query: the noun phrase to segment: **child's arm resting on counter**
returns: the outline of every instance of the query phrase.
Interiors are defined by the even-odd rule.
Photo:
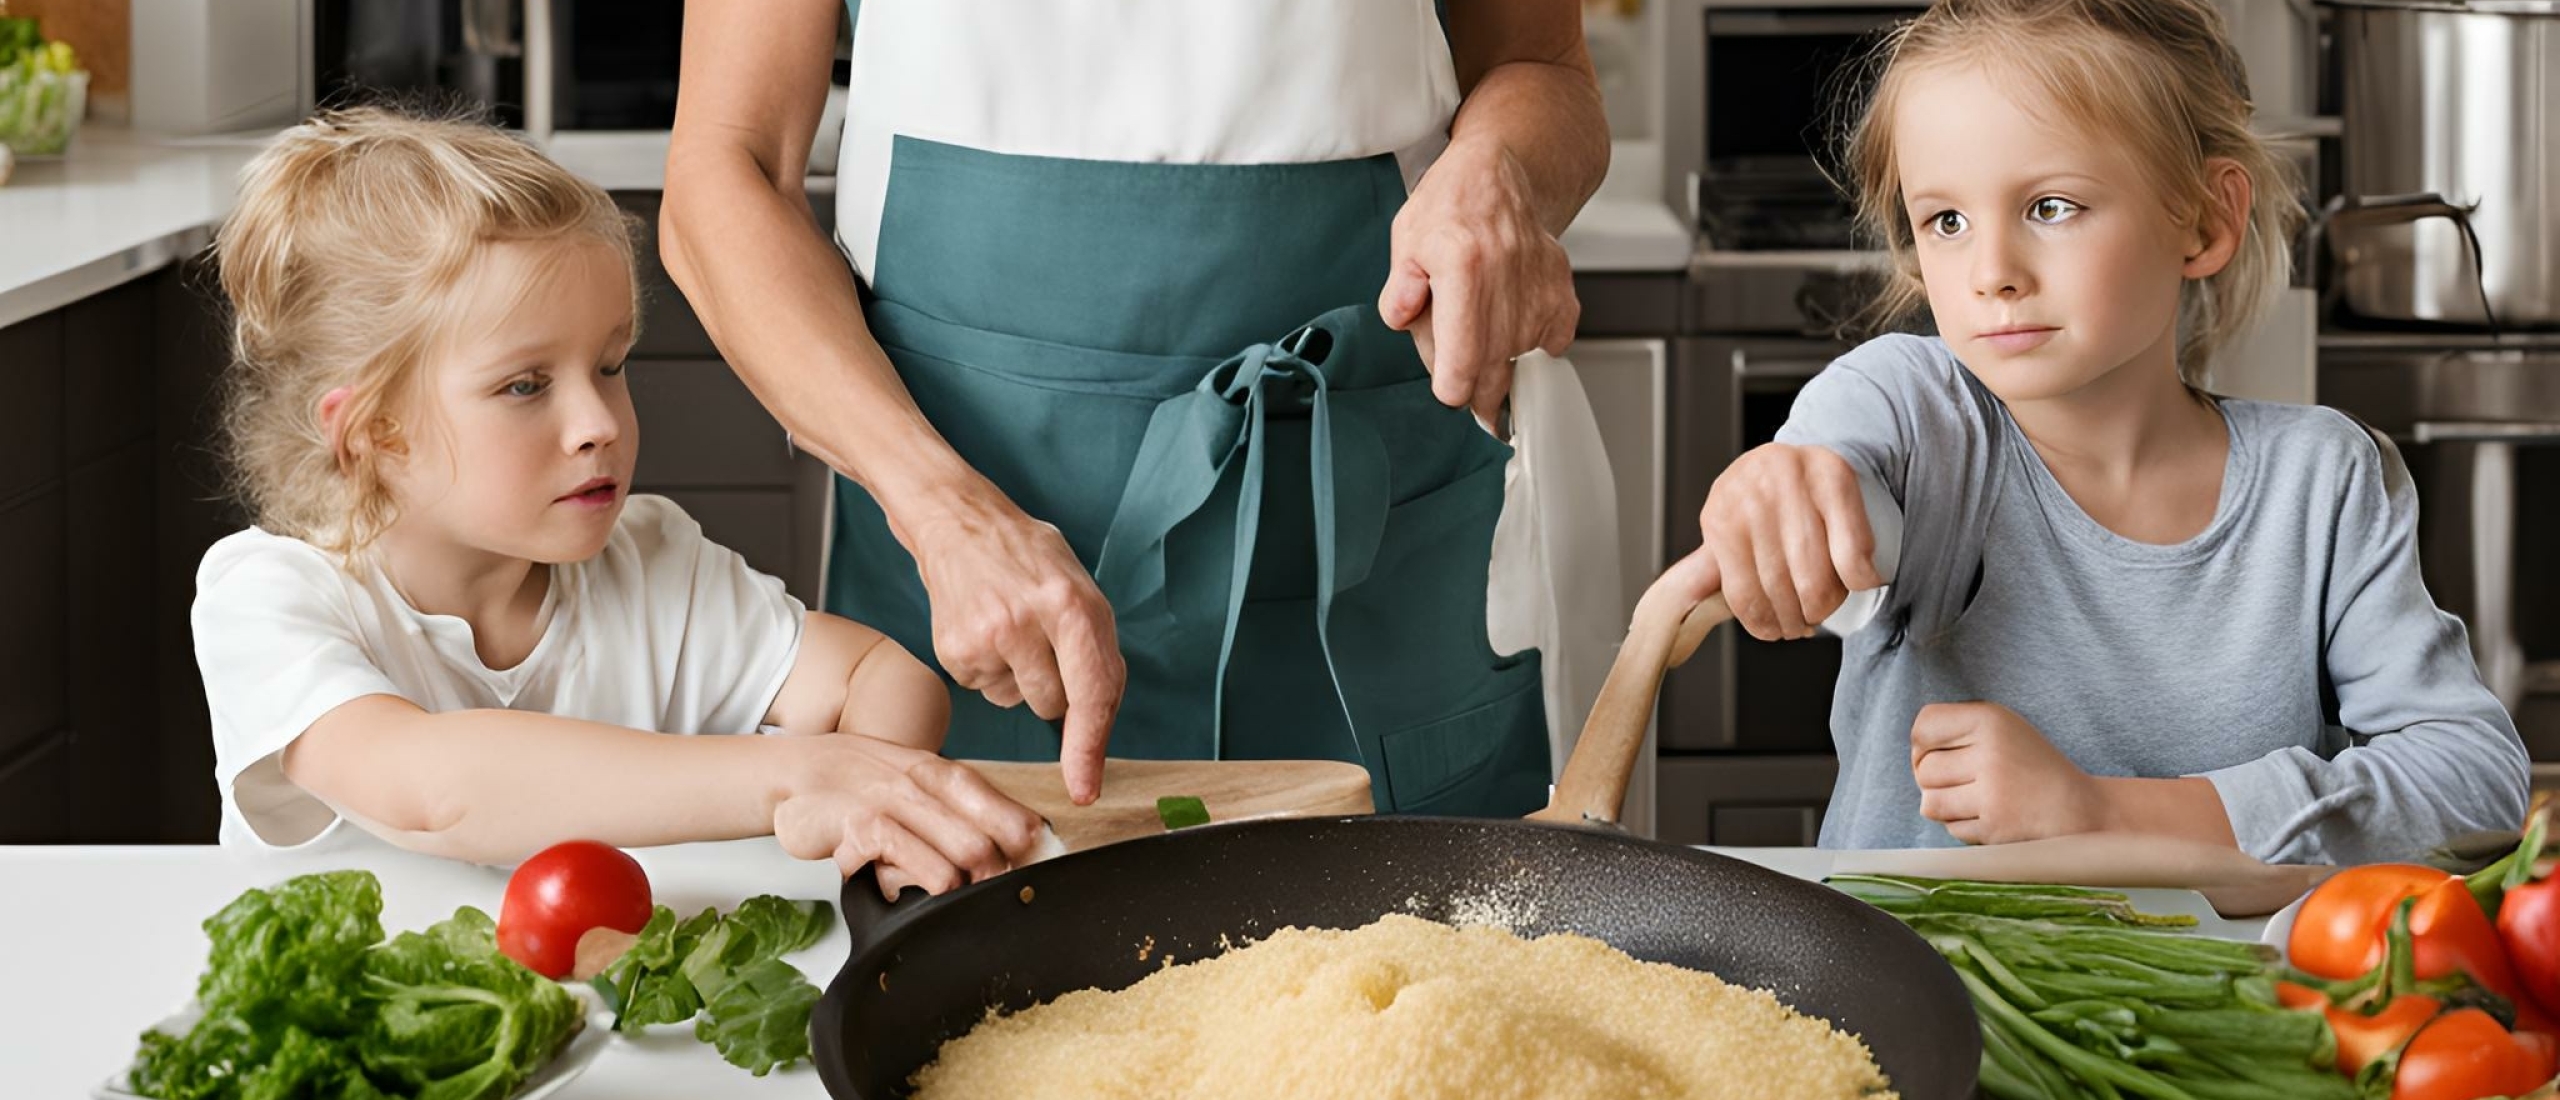
[[[636,846],[776,834],[794,856],[858,864],[873,857],[897,865],[933,888],[998,873],[1030,855],[1040,824],[1038,816],[1010,803],[969,769],[924,751],[865,737],[696,736],[654,733],[535,712],[478,710],[432,713],[394,695],[367,695],[331,709],[288,745],[281,756],[284,776],[344,816],[404,848],[451,858],[508,863],[568,836]]]

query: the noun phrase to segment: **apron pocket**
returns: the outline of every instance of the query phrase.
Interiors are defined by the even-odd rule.
[[[1533,665],[1517,689],[1487,704],[1439,721],[1382,735],[1380,744],[1392,812],[1487,816],[1523,815],[1541,806],[1549,775],[1540,683]]]

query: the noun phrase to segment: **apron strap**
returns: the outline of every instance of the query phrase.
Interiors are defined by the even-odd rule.
[[[1318,318],[1275,344],[1254,344],[1208,371],[1192,390],[1159,403],[1152,415],[1093,572],[1119,613],[1160,603],[1181,606],[1166,564],[1166,543],[1176,528],[1200,514],[1225,484],[1237,494],[1215,680],[1211,759],[1223,758],[1224,702],[1227,676],[1259,538],[1269,419],[1275,403],[1311,409],[1309,456],[1317,573],[1316,620],[1329,678],[1353,739],[1355,759],[1367,759],[1329,640],[1330,611],[1334,597],[1366,577],[1385,527],[1386,479],[1364,473],[1385,470],[1386,450],[1367,418],[1336,407],[1324,363],[1335,343],[1352,329],[1342,321],[1352,311],[1338,310]],[[1337,480],[1337,470],[1352,473],[1347,482]]]

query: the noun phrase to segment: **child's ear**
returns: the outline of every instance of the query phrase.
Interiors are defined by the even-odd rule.
[[[2254,184],[2247,172],[2237,161],[2227,158],[2212,158],[2205,163],[2207,203],[2188,231],[2187,251],[2182,270],[2183,278],[2198,280],[2213,276],[2226,268],[2243,244],[2254,199]]]
[[[350,456],[349,445],[340,425],[342,410],[352,394],[352,387],[339,385],[325,393],[318,402],[316,412],[322,434],[338,464],[343,468]]]

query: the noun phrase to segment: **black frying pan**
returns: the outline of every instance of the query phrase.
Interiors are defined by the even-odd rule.
[[[1454,903],[1495,890],[1523,936],[1567,930],[1601,939],[1637,958],[1708,970],[1736,984],[1768,989],[1789,1006],[1861,1036],[1901,1096],[1913,1100],[1960,1100],[1973,1094],[1980,1051],[1976,1019],[1966,992],[1934,950],[1892,917],[1830,889],[1731,858],[1597,830],[1508,821],[1401,817],[1259,820],[1215,825],[1073,853],[927,900],[916,890],[894,907],[884,903],[868,868],[847,882],[841,901],[854,942],[850,958],[812,1014],[814,1062],[829,1093],[840,1100],[905,1097],[907,1079],[995,1006],[1013,1012],[1083,988],[1125,989],[1173,958],[1191,962],[1291,925],[1355,929],[1391,912],[1448,920]]]
[[[1679,593],[1682,564],[1648,590],[1548,809],[1526,821],[1371,816],[1234,822],[1122,842],[1030,865],[932,899],[913,889],[895,906],[883,903],[871,868],[847,880],[841,902],[854,946],[811,1017],[814,1063],[831,1095],[842,1100],[904,1097],[909,1077],[996,1007],[1011,1013],[1083,988],[1125,989],[1173,959],[1192,962],[1289,926],[1355,928],[1397,911],[1446,921],[1468,899],[1494,898],[1521,935],[1571,931],[1604,941],[1636,958],[1710,971],[1732,983],[1769,990],[1789,1006],[1860,1036],[1906,1100],[1962,1100],[1972,1095],[1980,1056],[1978,1025],[1966,990],[1933,949],[1894,918],[1827,888],[1734,859],[1568,822],[1614,822],[1663,671],[1683,660],[1727,613],[1720,596],[1698,603]]]

